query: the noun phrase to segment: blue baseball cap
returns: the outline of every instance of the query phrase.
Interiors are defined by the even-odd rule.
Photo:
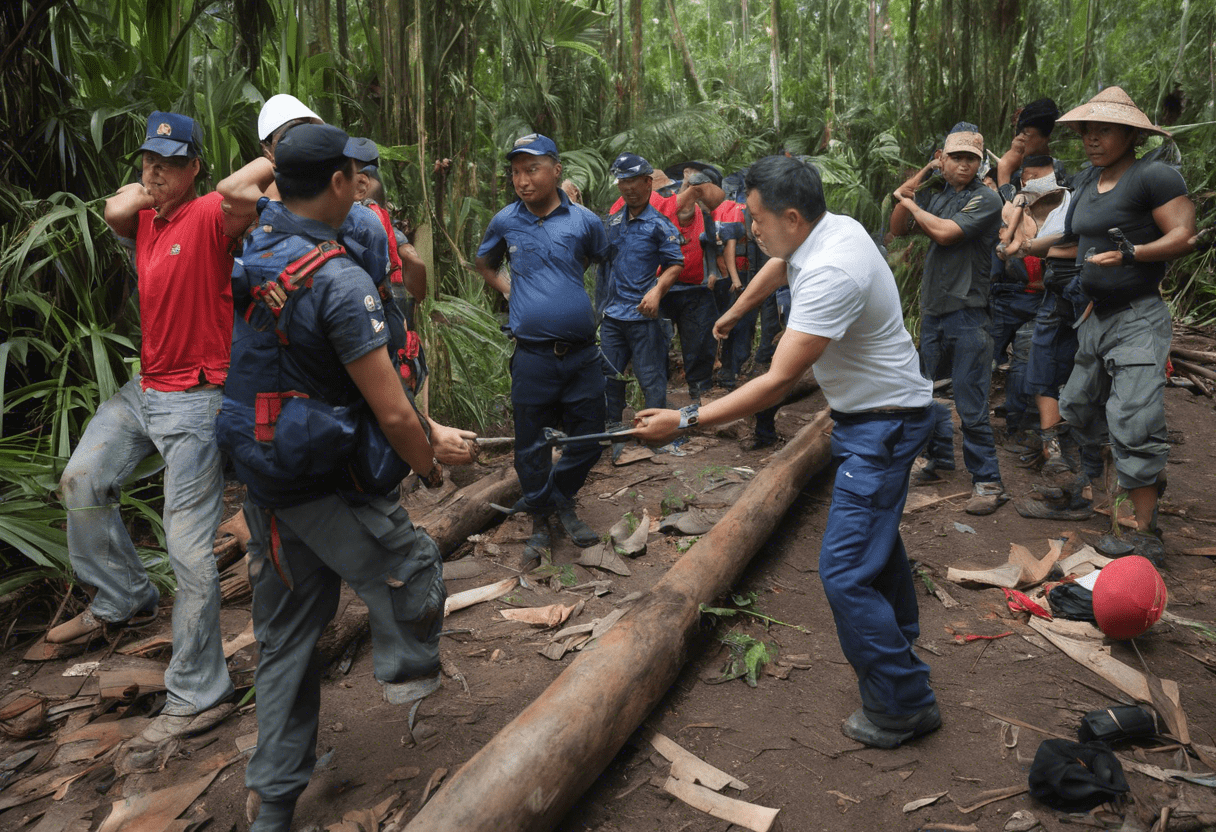
[[[652,175],[655,169],[649,162],[639,155],[627,152],[619,155],[613,162],[610,169],[617,180],[627,179],[645,175]]]
[[[339,128],[328,125],[303,124],[291,128],[280,141],[275,150],[275,179],[281,184],[286,181],[298,187],[329,179],[335,169],[349,157],[347,152],[349,136]]]
[[[375,142],[369,138],[357,137],[351,137],[345,147],[344,155],[359,162],[361,172],[369,167],[374,170],[378,168],[378,148]]]
[[[165,157],[185,156],[189,158],[201,156],[203,141],[202,130],[196,121],[187,116],[171,112],[155,111],[147,118],[146,139],[138,151],[150,151]]]
[[[524,153],[536,156],[550,156],[557,160],[559,156],[556,144],[552,139],[537,133],[532,133],[516,139],[511,150],[505,155],[508,160],[517,154]]]

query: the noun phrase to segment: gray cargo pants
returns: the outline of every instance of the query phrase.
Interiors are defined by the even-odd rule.
[[[1081,324],[1074,367],[1059,397],[1062,420],[1079,429],[1087,443],[1103,444],[1108,433],[1120,487],[1131,489],[1155,484],[1167,464],[1168,450],[1164,404],[1165,368],[1173,332],[1168,307],[1159,296],[1152,295],[1134,299],[1126,309],[1100,317],[1092,314]]]
[[[374,658],[374,676],[383,683],[401,683],[439,673],[439,638],[446,596],[438,547],[424,531],[415,529],[407,514],[394,500],[379,498],[364,506],[352,505],[335,495],[274,513],[281,544],[279,560],[293,587],[287,588],[270,559],[270,516],[247,501],[246,514],[251,533],[250,568],[253,591],[253,624],[262,653],[255,676],[259,743],[247,767],[246,785],[266,802],[293,803],[306,788],[316,761],[322,667],[314,648],[326,626],[336,613],[341,583],[344,579],[368,606]]]

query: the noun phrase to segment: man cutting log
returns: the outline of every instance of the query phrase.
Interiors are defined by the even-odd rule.
[[[786,269],[772,268],[758,275],[737,302],[745,307],[750,293],[766,294],[787,280],[793,293],[789,322],[768,372],[702,409],[694,405],[678,410],[646,409],[635,418],[638,438],[651,443],[666,442],[689,427],[725,424],[778,403],[812,365],[836,420],[831,449],[837,469],[833,498],[820,552],[819,571],[834,616],[842,649],[858,675],[862,707],[842,723],[844,735],[870,746],[891,748],[940,728],[941,717],[929,680],[929,668],[913,650],[920,626],[913,579],[899,529],[912,463],[929,439],[933,426],[931,385],[919,372],[918,356],[903,323],[899,293],[886,262],[863,227],[852,218],[827,212],[820,175],[814,166],[794,158],[773,156],[753,164],[745,179],[755,238],[771,257],[786,261]],[[725,334],[733,324],[729,312],[717,322],[715,335]]]

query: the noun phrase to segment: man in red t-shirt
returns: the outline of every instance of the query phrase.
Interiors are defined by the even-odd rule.
[[[190,118],[176,113],[154,112],[149,118],[142,153],[142,181],[124,186],[105,203],[105,219],[124,246],[131,250],[138,277],[142,336],[139,374],[99,407],[70,459],[59,486],[67,513],[68,552],[78,581],[97,590],[83,613],[47,632],[46,642],[82,649],[121,626],[155,620],[159,598],[119,514],[120,488],[141,461],[159,451],[165,462],[165,547],[178,582],[172,614],[173,654],[164,678],[168,696],[163,710],[132,743],[133,750],[148,749],[174,737],[196,734],[213,726],[230,711],[233,686],[226,667],[219,624],[220,592],[212,545],[222,514],[223,471],[213,429],[229,364],[233,310],[230,283],[233,244],[253,218],[225,212],[219,192],[196,196],[196,182],[204,176],[201,128]]]

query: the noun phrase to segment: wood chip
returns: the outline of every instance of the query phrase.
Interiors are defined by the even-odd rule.
[[[542,607],[508,608],[499,611],[503,618],[545,628],[549,628],[557,626],[564,622],[575,609],[574,605],[566,606],[555,604]]]
[[[584,550],[575,564],[606,570],[622,576],[631,576],[631,571],[622,558],[617,554],[611,545],[601,543]]]
[[[445,603],[445,616],[478,603],[496,599],[510,592],[518,583],[518,577],[510,577],[495,583],[467,590],[448,596]]]
[[[773,829],[779,810],[758,805],[727,797],[697,784],[683,781],[669,776],[663,786],[663,790],[696,809],[754,832],[769,832]]]
[[[988,791],[976,796],[976,802],[968,806],[958,806],[960,813],[969,814],[989,804],[1018,796],[1029,791],[1029,785],[1019,785]]]
[[[671,776],[679,780],[691,783],[698,783],[716,792],[727,786],[739,790],[748,790],[748,784],[716,768],[685,749],[663,734],[656,732],[650,738],[651,745],[667,760],[672,763]]]
[[[442,782],[447,775],[449,771],[446,767],[438,767],[432,774],[423,790],[422,795],[420,800],[420,804],[425,804],[428,799]]]

